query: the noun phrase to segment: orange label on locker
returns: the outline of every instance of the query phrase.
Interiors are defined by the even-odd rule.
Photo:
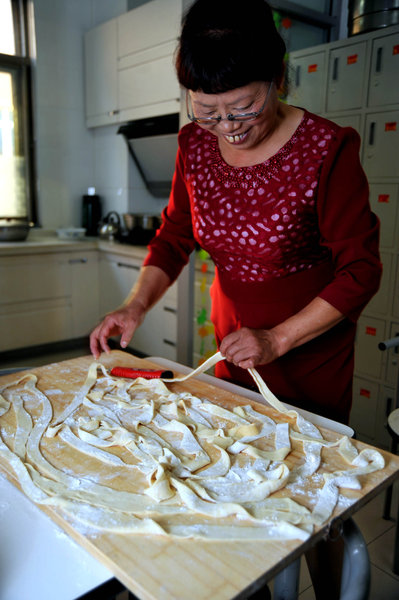
[[[358,55],[356,54],[352,55],[347,56],[347,63],[348,65],[356,63],[358,59]]]
[[[377,333],[377,332],[376,328],[370,326],[366,326],[366,333],[367,335],[371,335],[375,336]]]
[[[389,203],[389,198],[390,198],[389,194],[380,194],[378,197],[378,202],[381,203]]]
[[[399,44],[395,45],[393,47],[393,55],[395,55],[399,54]]]
[[[360,390],[360,396],[363,396],[367,398],[370,398],[371,394],[369,390],[362,388]]]
[[[396,131],[397,127],[397,123],[395,122],[388,122],[386,123],[385,124],[385,131]]]
[[[318,67],[318,65],[316,64],[310,64],[312,65],[308,65],[308,73],[316,72]]]

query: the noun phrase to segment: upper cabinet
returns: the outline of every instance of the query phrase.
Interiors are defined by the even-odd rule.
[[[85,101],[87,126],[91,127],[110,124],[118,121],[118,112],[119,108],[117,88],[117,19],[113,19],[86,33],[84,38],[85,74]]]
[[[86,120],[89,127],[147,117],[179,112],[180,108],[180,89],[174,69],[174,54],[176,49],[182,14],[182,0],[153,0],[88,32],[85,37],[86,97]]]
[[[351,44],[331,50],[329,64],[329,76],[327,98],[327,111],[336,111],[354,109],[361,107],[364,95],[365,74],[366,60],[366,42],[356,43]]]
[[[326,51],[322,50],[295,55],[291,55],[290,59],[289,68],[290,91],[288,101],[296,106],[305,108],[312,112],[318,113],[324,111],[325,97],[326,63],[327,59]]]

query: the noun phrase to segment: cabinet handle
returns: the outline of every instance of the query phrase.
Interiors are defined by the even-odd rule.
[[[384,48],[380,47],[377,49],[376,60],[376,67],[375,69],[376,73],[380,73],[382,70],[382,61],[383,49]]]
[[[300,65],[297,65],[295,72],[295,85],[297,88],[300,84],[300,72],[301,68]]]
[[[164,306],[163,309],[164,311],[169,312],[175,314],[177,314],[177,309],[170,307]]]
[[[338,79],[338,70],[339,58],[337,57],[335,57],[333,63],[332,81],[337,81]]]
[[[108,112],[109,117],[110,116],[113,116],[118,115],[120,111],[118,110],[120,109],[114,109],[116,110],[112,110]]]
[[[86,258],[77,258],[75,259],[69,259],[69,264],[83,264],[88,262],[88,259]]]
[[[371,122],[370,124],[369,137],[369,144],[371,147],[374,143],[375,135],[375,130],[376,124],[375,122]]]
[[[133,265],[126,263],[119,262],[118,261],[117,266],[123,268],[131,269],[139,271],[141,266]]]
[[[176,343],[170,340],[164,339],[163,338],[163,343],[170,346],[175,347],[176,347]]]

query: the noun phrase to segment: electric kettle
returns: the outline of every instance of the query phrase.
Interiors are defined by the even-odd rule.
[[[100,227],[99,232],[99,237],[104,240],[113,241],[119,237],[120,231],[120,219],[119,215],[114,211],[110,211],[105,217]]]

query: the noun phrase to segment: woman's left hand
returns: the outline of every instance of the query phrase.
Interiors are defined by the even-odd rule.
[[[279,357],[277,336],[273,332],[273,330],[253,329],[244,327],[226,336],[222,341],[219,348],[221,353],[227,360],[235,365],[245,369],[249,368],[253,368],[260,365],[269,363]]]

